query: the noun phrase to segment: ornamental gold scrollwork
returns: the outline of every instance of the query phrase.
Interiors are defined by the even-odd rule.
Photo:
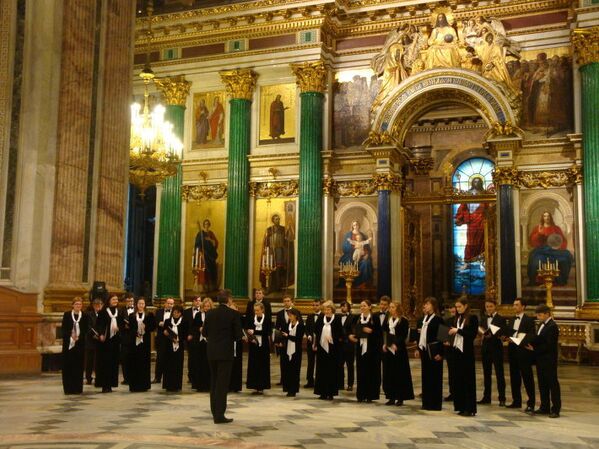
[[[168,105],[172,105],[185,106],[187,98],[189,94],[191,83],[190,81],[185,80],[184,74],[176,77],[155,78],[154,81],[157,86],[160,90],[165,98]]]
[[[226,91],[229,96],[234,99],[242,99],[251,101],[256,84],[257,77],[258,77],[257,73],[250,69],[235,69],[237,70],[224,71],[220,72],[221,79],[225,86]]]
[[[392,134],[387,131],[383,131],[382,133],[376,132],[378,131],[370,130],[368,137],[364,141],[362,145],[366,147],[389,146],[395,145],[396,142]]]
[[[332,178],[328,177],[323,180],[323,194],[327,196],[333,196],[336,194],[337,190],[337,184],[335,180]]]
[[[188,202],[192,201],[211,200],[218,200],[226,198],[227,189],[227,185],[223,183],[210,185],[183,185],[181,193],[183,201]]]
[[[378,190],[387,190],[397,192],[401,191],[403,186],[403,181],[401,177],[397,175],[389,173],[378,173],[374,175],[373,180],[374,184]]]
[[[287,181],[279,181],[257,182],[251,182],[249,185],[250,196],[255,197],[267,198],[290,197],[298,196],[299,189],[297,180],[291,180]]]
[[[592,63],[596,63],[599,62],[599,26],[596,26],[588,28],[582,28],[573,30],[571,37],[572,42],[577,58],[577,63],[582,66]]]
[[[490,128],[485,135],[485,140],[497,137],[520,137],[523,135],[523,131],[519,127],[508,121],[502,123],[498,122],[493,122]]]
[[[427,175],[432,169],[434,165],[434,159],[431,157],[422,157],[420,158],[414,158],[410,159],[410,166],[413,171],[416,175]]]
[[[348,197],[369,196],[376,195],[377,191],[377,187],[371,178],[367,180],[345,181],[337,181],[337,194],[342,197]]]
[[[546,189],[560,187],[570,187],[574,185],[582,183],[582,167],[575,165],[567,169],[562,170],[540,171],[518,171],[517,169],[509,167],[498,167],[493,174],[494,183],[499,185],[506,184],[528,188],[541,188]]]
[[[322,60],[314,62],[291,64],[291,68],[297,79],[296,81],[302,93],[307,92],[315,92],[324,93],[326,89],[327,77],[328,72]]]

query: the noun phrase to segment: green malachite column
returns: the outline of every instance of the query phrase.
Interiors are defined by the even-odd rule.
[[[582,123],[584,209],[586,249],[587,302],[599,302],[599,248],[599,87],[599,27],[584,29],[578,29],[573,32],[572,41],[577,54],[581,77]]]
[[[221,77],[231,98],[229,110],[229,141],[227,203],[226,218],[224,287],[230,289],[234,297],[241,298],[248,298],[249,239],[249,163],[247,158],[250,148],[251,118],[251,102],[257,76],[252,70],[235,70],[221,73]]]
[[[156,281],[158,298],[172,297],[180,298],[180,280],[182,201],[181,196],[182,174],[181,166],[179,166],[177,174],[164,180],[162,184],[160,203],[157,278]],[[183,141],[185,109],[185,104],[191,84],[182,77],[177,78],[170,78],[156,79],[156,84],[162,92],[167,102],[165,119],[173,124],[173,132]]]
[[[301,299],[322,299],[322,250],[323,234],[322,230],[323,216],[322,161],[321,152],[323,148],[323,104],[327,73],[322,62],[291,65],[301,91],[300,97],[301,103],[299,190],[298,233],[297,285],[296,298]]]

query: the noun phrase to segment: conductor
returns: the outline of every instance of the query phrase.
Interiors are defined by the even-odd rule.
[[[214,422],[216,424],[230,423],[234,420],[225,417],[227,398],[234,356],[234,342],[242,339],[242,331],[238,313],[228,307],[227,303],[231,295],[229,290],[222,290],[217,297],[219,306],[207,312],[202,332],[207,340],[207,356],[211,374],[210,397],[210,404]]]

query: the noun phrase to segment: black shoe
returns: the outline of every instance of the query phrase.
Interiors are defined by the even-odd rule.
[[[326,400],[328,398],[324,395],[320,395],[318,399],[322,400]]]
[[[454,396],[450,395],[444,398],[445,403],[446,402],[450,402],[453,401],[453,397]]]
[[[534,408],[530,406],[527,406],[525,410],[523,411],[526,413],[530,415],[534,415],[535,413]]]
[[[491,400],[486,398],[484,398],[482,399],[478,401],[477,400],[477,404],[482,404],[480,405],[487,404],[491,404]]]
[[[350,392],[353,391],[353,386],[348,386],[346,390],[346,391]]]
[[[217,424],[225,424],[233,422],[233,419],[231,418],[221,417],[223,418],[214,419],[214,423]]]
[[[395,400],[389,399],[391,400],[389,400],[384,404],[387,405],[395,405]]]
[[[396,404],[394,405],[398,406],[402,406],[404,405],[403,400],[397,400]]]
[[[296,393],[287,393],[286,396],[289,397],[296,397]]]
[[[503,401],[499,401],[499,405],[500,407],[504,407],[506,406],[506,402],[504,399]]]
[[[110,393],[112,392],[112,388],[110,387],[103,387],[102,389],[102,393]]]
[[[506,408],[514,409],[518,409],[522,408],[522,405],[518,403],[511,403],[511,404],[506,406]]]
[[[536,414],[543,415],[549,415],[550,413],[550,411],[549,410],[538,408],[540,409],[534,410],[535,415]]]
[[[304,388],[314,388],[314,384],[309,382],[302,387]]]
[[[548,416],[550,418],[559,418],[560,416],[560,414],[555,412],[551,412]]]

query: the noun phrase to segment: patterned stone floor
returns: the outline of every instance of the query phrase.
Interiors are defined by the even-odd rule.
[[[0,379],[0,449],[144,449],[219,448],[264,449],[288,447],[313,449],[328,448],[442,449],[446,448],[523,449],[568,449],[599,448],[599,367],[560,366],[563,403],[562,418],[555,420],[539,416],[531,417],[520,411],[514,411],[493,405],[480,407],[476,418],[457,417],[447,404],[442,412],[423,412],[418,401],[409,401],[405,407],[386,407],[383,400],[370,404],[358,404],[351,393],[345,393],[333,402],[318,401],[309,391],[302,391],[295,399],[286,398],[278,386],[261,397],[252,396],[247,391],[229,396],[228,415],[236,420],[232,424],[215,426],[210,418],[208,394],[191,392],[187,385],[181,394],[168,394],[156,388],[150,392],[130,394],[124,386],[108,396],[99,393],[92,387],[86,387],[81,397],[65,397],[62,393],[59,374],[47,374],[34,378]],[[415,390],[419,391],[419,363],[412,361]],[[278,360],[272,360],[273,385],[277,380]]]

